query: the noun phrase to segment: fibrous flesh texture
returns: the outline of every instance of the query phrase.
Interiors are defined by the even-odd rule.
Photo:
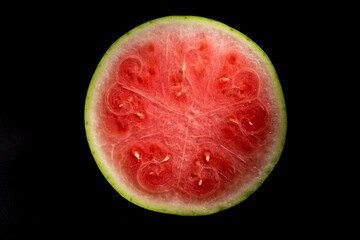
[[[282,92],[272,65],[261,49],[243,35],[224,25],[207,19],[180,17],[173,17],[148,23],[130,32],[115,43],[109,50],[100,63],[91,83],[87,98],[85,119],[88,139],[95,158],[103,173],[114,187],[126,198],[141,206],[158,211],[179,214],[191,215],[212,213],[231,206],[244,199],[259,186],[272,169],[279,157],[284,141],[286,121]]]

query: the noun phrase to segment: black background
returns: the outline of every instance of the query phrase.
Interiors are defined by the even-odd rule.
[[[327,15],[320,17],[317,13],[325,9],[306,6],[264,6],[259,3],[252,6],[230,3],[215,4],[210,1],[206,6],[182,2],[167,4],[99,5],[95,2],[85,6],[22,6],[21,12],[10,8],[12,14],[4,18],[3,52],[7,61],[3,66],[5,74],[1,80],[0,101],[0,239],[19,239],[25,235],[51,239],[57,236],[82,237],[110,236],[119,238],[137,236],[166,238],[195,236],[199,237],[220,236],[224,238],[248,235],[295,236],[336,231],[328,225],[335,221],[334,210],[329,210],[324,199],[331,184],[325,175],[319,178],[319,166],[328,160],[323,154],[329,146],[321,146],[319,137],[325,131],[321,116],[328,113],[317,87],[329,80],[322,73],[333,66],[321,64],[319,60],[328,43],[322,36],[329,33],[329,26],[334,24]],[[218,20],[240,31],[249,37],[265,51],[275,66],[284,92],[288,117],[288,131],[286,143],[281,159],[269,177],[257,191],[245,201],[235,207],[213,215],[197,217],[185,217],[162,214],[140,208],[122,198],[107,182],[97,167],[88,147],[83,121],[85,97],[90,80],[102,56],[114,41],[129,30],[149,20],[168,15],[196,15]]]

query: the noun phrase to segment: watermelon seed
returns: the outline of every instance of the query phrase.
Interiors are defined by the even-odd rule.
[[[205,154],[205,158],[208,163],[210,159],[210,153],[206,152]]]
[[[199,186],[203,185],[202,184],[202,179],[200,179],[198,183]]]
[[[136,113],[136,114],[140,119],[144,119],[146,117],[144,115],[140,113]]]
[[[223,77],[219,79],[220,82],[224,83],[230,80],[229,79],[229,78]]]
[[[228,121],[231,123],[238,124],[238,123],[235,119],[231,118],[230,117]]]
[[[135,157],[139,160],[140,158],[140,156],[138,152],[136,151],[133,152],[133,153]]]
[[[170,156],[168,155],[166,155],[162,162],[167,162],[170,158]]]

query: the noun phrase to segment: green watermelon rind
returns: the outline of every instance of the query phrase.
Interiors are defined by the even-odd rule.
[[[107,51],[99,63],[90,83],[87,94],[85,104],[85,127],[87,139],[93,156],[99,168],[106,179],[119,194],[129,201],[143,208],[158,212],[179,215],[195,216],[196,215],[209,215],[234,206],[248,198],[251,194],[255,192],[269,175],[277,163],[281,155],[285,142],[287,127],[286,107],[282,90],[277,74],[273,65],[268,57],[262,49],[248,37],[240,32],[220,22],[208,18],[193,16],[168,16],[146,22],[131,30],[118,39]],[[145,29],[149,26],[161,23],[169,23],[171,22],[179,22],[198,23],[215,27],[241,40],[245,40],[248,46],[254,50],[262,59],[272,80],[276,94],[279,108],[280,106],[279,114],[282,114],[281,118],[283,128],[278,140],[278,145],[274,152],[275,154],[271,162],[263,173],[252,186],[232,201],[228,202],[224,205],[209,209],[199,207],[199,209],[186,208],[186,206],[179,206],[171,208],[165,207],[160,204],[154,204],[143,199],[134,197],[131,193],[131,189],[125,189],[126,187],[117,182],[111,169],[101,157],[101,151],[95,142],[93,137],[95,129],[91,126],[93,97],[98,82],[102,77],[104,68],[113,52],[124,42],[128,39]]]

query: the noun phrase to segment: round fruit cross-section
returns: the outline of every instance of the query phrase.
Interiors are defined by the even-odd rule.
[[[239,32],[221,23],[205,18],[185,16],[170,16],[150,21],[130,31],[114,43],[105,54],[98,66],[89,86],[85,107],[85,124],[88,141],[93,155],[102,173],[115,189],[125,198],[140,206],[155,211],[183,215],[201,215],[210,214],[231,207],[244,200],[259,187],[277,163],[283,148],[286,132],[286,115],[283,94],[274,68],[267,56],[255,43]]]

